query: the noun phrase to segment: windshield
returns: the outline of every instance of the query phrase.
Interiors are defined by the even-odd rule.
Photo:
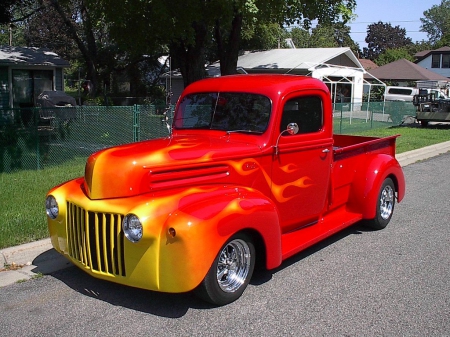
[[[263,133],[267,128],[271,110],[271,103],[268,97],[256,94],[242,93],[226,93],[198,93],[185,96],[181,102],[176,112],[173,124],[174,129],[205,129],[229,131]]]

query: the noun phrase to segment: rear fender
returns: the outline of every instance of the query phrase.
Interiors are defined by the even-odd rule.
[[[197,189],[198,193],[189,194],[180,200],[178,209],[170,214],[161,231],[159,266],[159,283],[162,291],[188,291],[195,288],[204,278],[221,248],[232,235],[243,230],[258,232],[265,246],[266,258],[266,268],[271,269],[281,265],[281,235],[277,211],[271,200],[256,190],[250,188],[225,186],[215,187],[208,186]]]
[[[389,177],[393,180],[396,190],[397,201],[399,202],[403,199],[405,192],[405,183],[403,171],[400,165],[396,159],[389,155],[383,154],[378,154],[374,155],[369,155],[366,161],[366,170],[362,170],[356,173],[355,178],[352,184],[352,188],[349,203],[349,208],[354,212],[362,214],[364,219],[373,219],[376,215],[376,208],[379,191],[384,180]]]

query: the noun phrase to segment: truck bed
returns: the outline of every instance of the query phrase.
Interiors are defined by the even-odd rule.
[[[376,137],[369,137],[349,135],[334,135],[334,143],[333,147],[334,153],[334,159],[335,161],[357,155],[371,153],[375,154],[384,153],[395,157],[395,145],[396,139],[399,135],[380,138]]]

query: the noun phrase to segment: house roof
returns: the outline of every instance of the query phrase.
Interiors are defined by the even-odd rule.
[[[0,46],[0,65],[41,65],[50,66],[67,67],[70,65],[68,61],[64,60],[55,53],[48,50],[32,47],[27,48],[23,47],[18,47]]]
[[[449,46],[445,46],[434,50],[427,50],[416,53],[414,56],[417,60],[416,62],[419,62],[424,59],[428,57],[429,55],[437,53],[450,53],[450,48]]]
[[[448,78],[433,72],[420,66],[405,59],[401,59],[379,67],[375,69],[370,70],[369,73],[375,77],[381,80],[402,80],[406,81],[429,80],[444,80],[449,81]]]
[[[297,71],[310,72],[316,67],[323,64],[327,64],[357,68],[363,68],[358,59],[347,46],[342,48],[321,48],[275,49],[264,51],[248,52],[243,55],[239,56],[237,65],[238,69],[241,68],[247,71],[275,71],[278,73],[288,73]],[[220,64],[217,62],[207,67],[210,76],[220,76]]]
[[[365,70],[368,71],[371,69],[379,68],[378,67],[378,65],[371,60],[369,59],[359,59],[359,61]]]

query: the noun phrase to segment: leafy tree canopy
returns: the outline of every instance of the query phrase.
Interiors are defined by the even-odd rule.
[[[440,4],[432,6],[429,10],[427,10],[423,13],[424,17],[420,19],[422,23],[420,30],[427,33],[428,39],[429,37],[431,43],[437,43],[441,39],[447,35],[447,41],[450,34],[450,0],[442,0]]]
[[[308,27],[314,18],[320,23],[327,23],[350,20],[356,0],[286,0],[282,1],[264,0],[211,0],[206,2],[201,0],[187,0],[182,2],[177,0],[156,0],[152,1],[128,0],[125,9],[122,0],[99,0],[95,3],[99,13],[106,15],[110,24],[112,37],[120,44],[128,44],[127,50],[133,50],[137,53],[146,53],[156,45],[167,44],[174,62],[181,70],[186,84],[204,77],[203,68],[208,46],[216,48],[221,64],[222,75],[235,72],[243,35],[247,42],[261,40],[256,34],[264,34],[271,39],[266,45],[273,45],[273,33],[277,23],[280,27],[286,24],[297,24]],[[209,41],[213,41],[215,45],[209,45]]]
[[[395,49],[404,47],[412,44],[411,38],[406,38],[406,30],[398,26],[393,27],[390,23],[384,23],[380,21],[378,23],[374,23],[369,25],[367,31],[367,35],[365,40],[368,46],[363,49],[364,57],[373,60],[377,59],[377,57],[387,49]]]
[[[313,19],[320,23],[315,34],[319,36],[332,32],[324,27],[337,22],[346,22],[350,19],[357,0],[285,0],[281,1],[265,0],[126,0],[2,0],[0,8],[4,22],[22,22],[27,45],[49,47],[59,52],[69,60],[83,63],[86,76],[96,88],[103,88],[105,83],[109,83],[112,72],[126,69],[129,77],[133,75],[133,81],[139,74],[139,64],[144,60],[156,60],[159,56],[169,53],[173,61],[173,68],[179,67],[186,85],[205,76],[204,67],[207,60],[215,56],[220,60],[222,75],[235,73],[239,51],[246,43],[250,46],[273,47],[274,42],[283,41],[285,33],[280,27],[295,24],[308,29]],[[333,39],[337,40],[338,45],[342,45],[343,37],[333,27]]]
[[[396,49],[387,49],[379,55],[375,61],[375,62],[378,66],[382,66],[389,63],[396,61],[400,59],[406,59],[412,62],[414,62],[414,58],[411,54],[409,50],[406,48],[398,48]]]

